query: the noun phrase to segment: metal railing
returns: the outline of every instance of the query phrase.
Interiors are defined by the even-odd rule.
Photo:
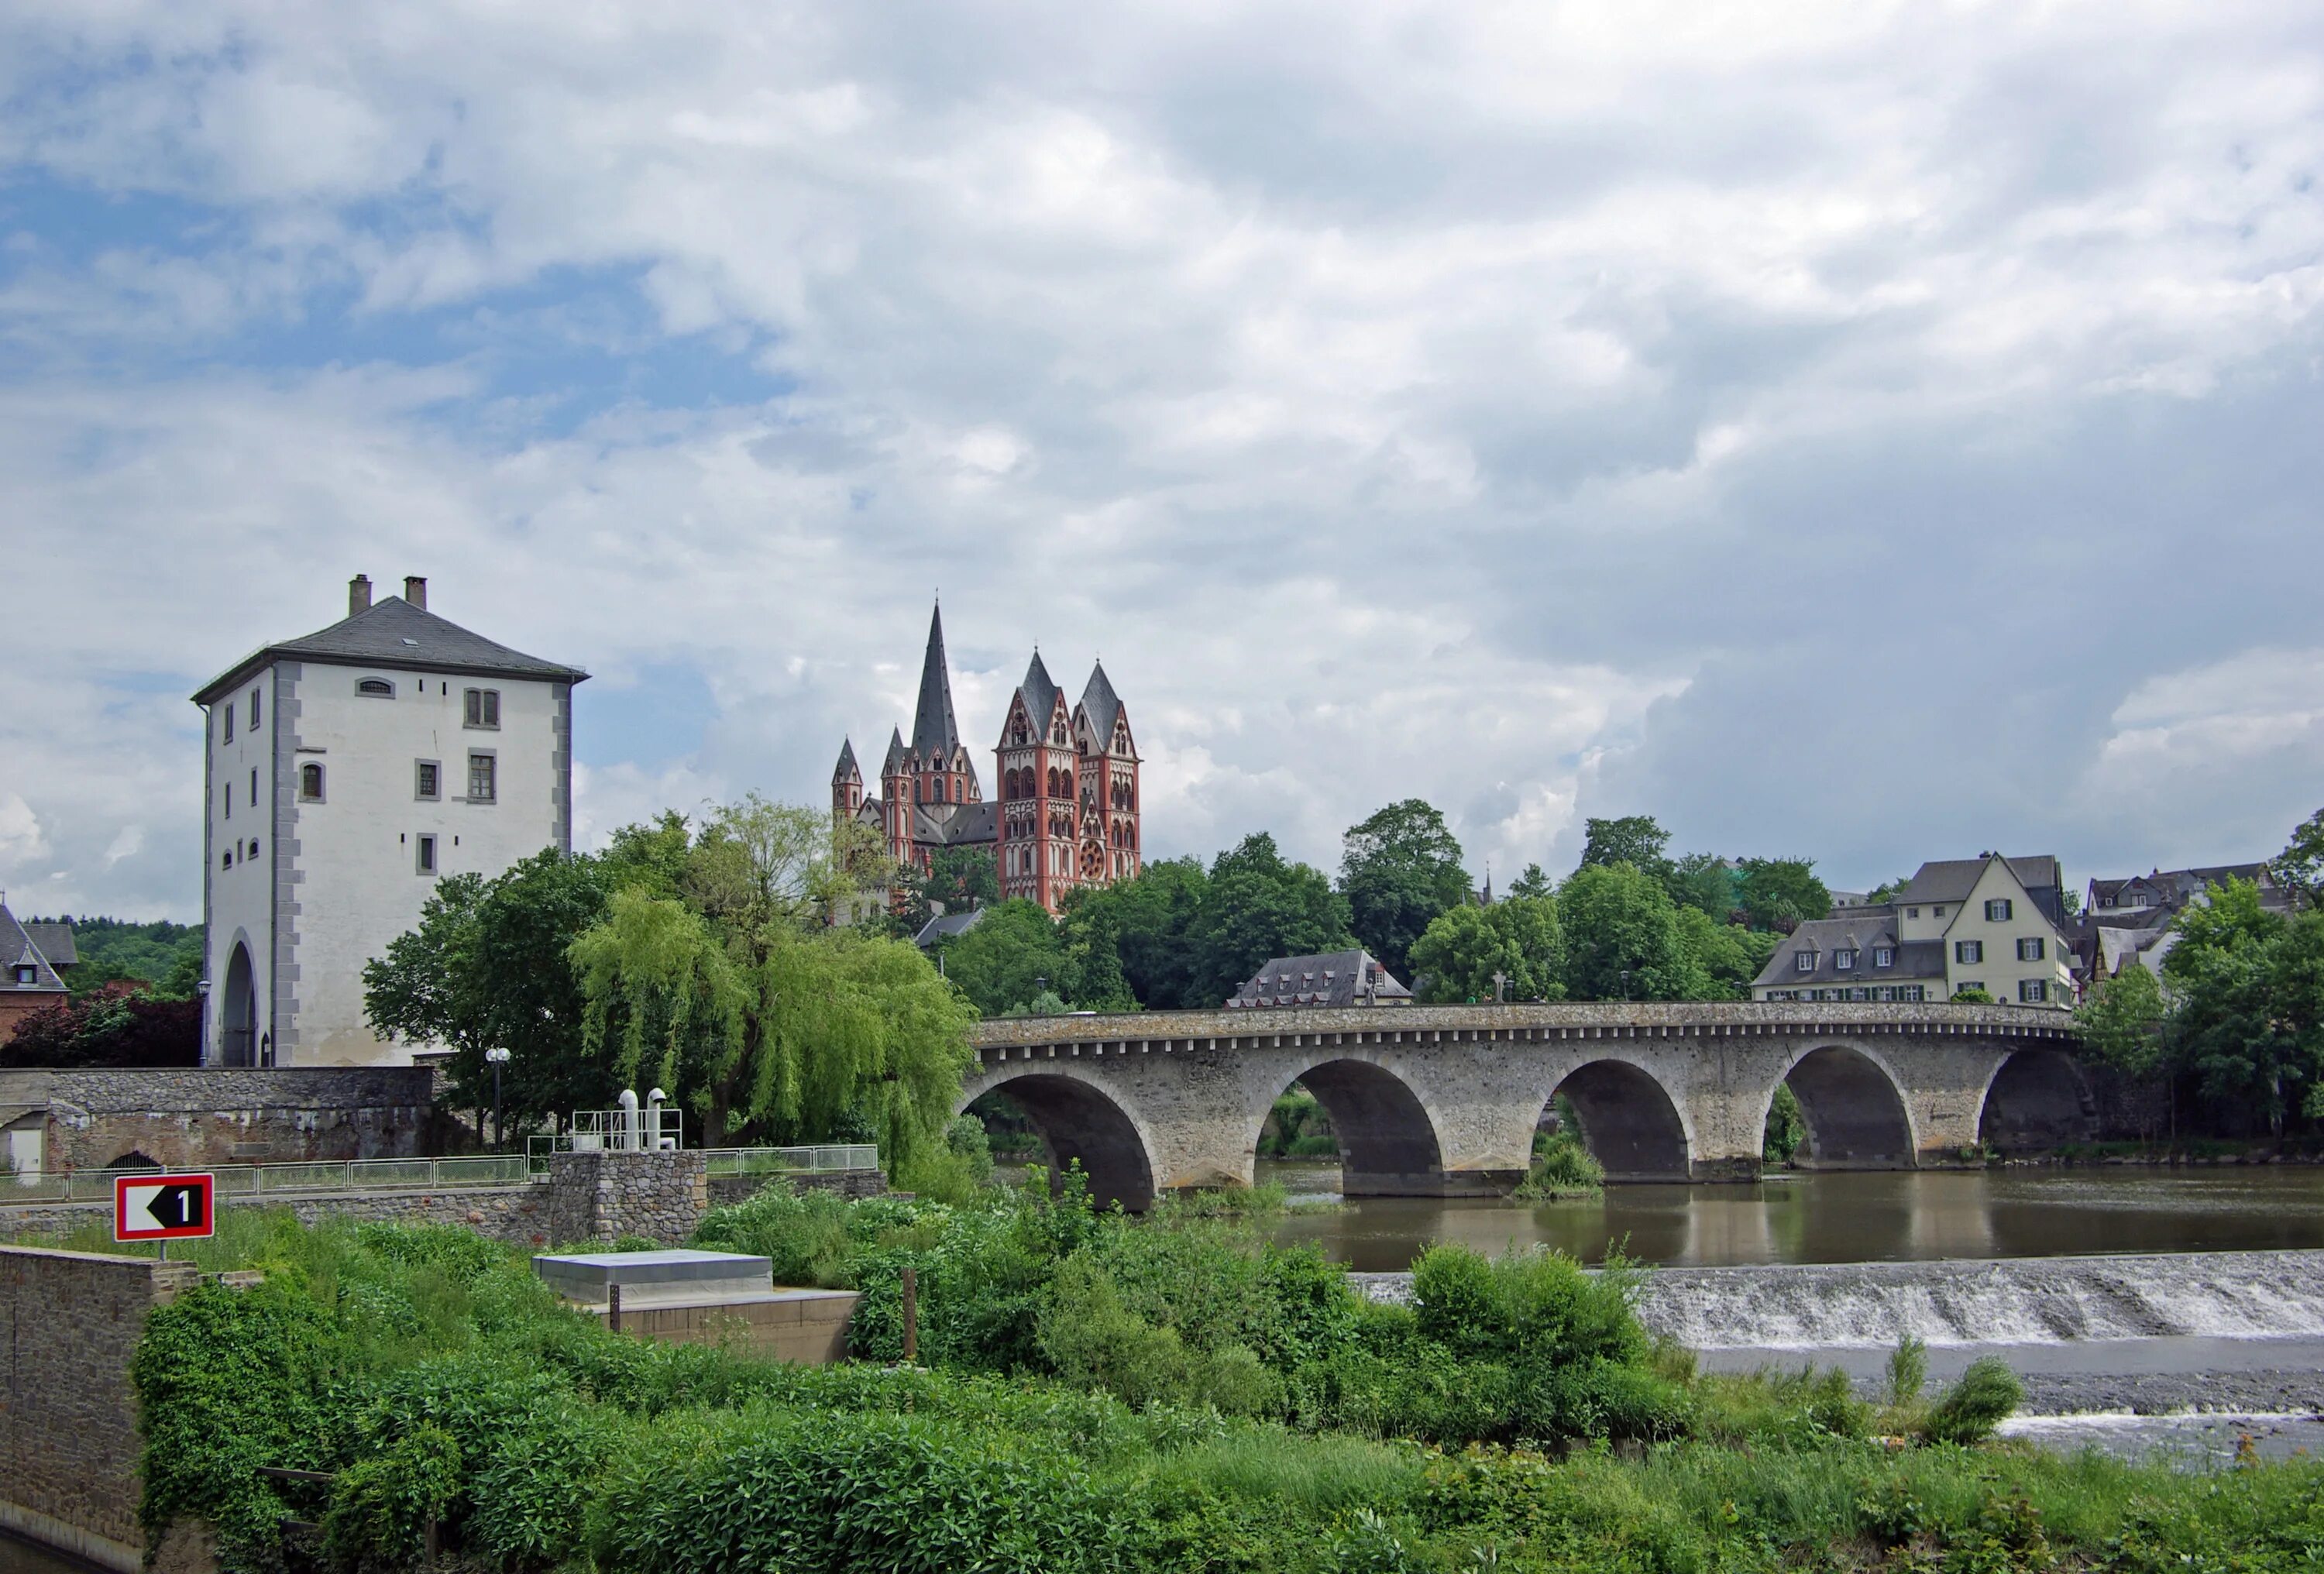
[[[780,1147],[751,1147],[705,1150],[706,1177],[713,1178],[792,1173],[816,1173],[878,1168],[877,1146],[866,1144]]]
[[[418,1191],[546,1183],[549,1171],[546,1150],[526,1154],[188,1166],[214,1175],[216,1194],[222,1201],[304,1193]],[[867,1144],[781,1147],[746,1147],[702,1150],[706,1175],[714,1178],[878,1168],[877,1146]],[[110,1202],[116,1177],[179,1173],[159,1167],[12,1173],[0,1177],[0,1207],[39,1203]]]
[[[665,1103],[632,1109],[582,1110],[574,1112],[569,1128],[564,1132],[536,1134],[527,1137],[527,1159],[537,1170],[544,1164],[547,1154],[563,1152],[609,1151],[620,1152],[660,1151],[683,1147],[683,1115],[681,1109]]]
[[[244,1199],[277,1193],[426,1191],[459,1187],[523,1184],[529,1179],[527,1159],[515,1154],[428,1158],[398,1158],[229,1165],[186,1166],[214,1175],[216,1193],[220,1199]],[[0,1205],[46,1202],[111,1201],[116,1177],[175,1173],[159,1166],[116,1169],[78,1169],[68,1172],[15,1173],[0,1181]]]

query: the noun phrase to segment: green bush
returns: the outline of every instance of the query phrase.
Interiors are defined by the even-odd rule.
[[[2014,1372],[1998,1358],[1983,1357],[1971,1363],[1959,1380],[1932,1404],[1923,1423],[1923,1433],[1933,1441],[1966,1444],[1985,1441],[2016,1408],[2023,1399],[2023,1387]]]
[[[793,1574],[872,1569],[931,1574],[973,1569],[997,1574],[1062,1574],[1114,1568],[1115,1523],[1106,1498],[1078,1462],[1051,1450],[1025,1448],[999,1429],[951,1426],[910,1415],[750,1409],[730,1414],[697,1416],[650,1432],[610,1473],[591,1532],[595,1555],[601,1568],[641,1570],[781,1569]]]
[[[426,1528],[444,1519],[463,1478],[461,1453],[450,1434],[439,1426],[422,1424],[383,1449],[358,1459],[337,1473],[322,1523],[326,1560],[331,1568],[349,1573],[406,1569],[417,1561],[425,1548]]]
[[[710,1209],[692,1237],[692,1244],[704,1248],[763,1256],[771,1259],[774,1282],[779,1285],[836,1287],[846,1282],[845,1264],[851,1250],[848,1203],[836,1193],[819,1190],[797,1190],[787,1181],[774,1180],[743,1201]]]
[[[1578,1136],[1565,1130],[1554,1136],[1536,1133],[1532,1161],[1527,1174],[1512,1193],[1518,1201],[1551,1200],[1562,1194],[1591,1193],[1603,1189],[1604,1168],[1588,1151]]]

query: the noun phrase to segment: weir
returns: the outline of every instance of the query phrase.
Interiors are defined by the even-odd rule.
[[[960,1108],[999,1091],[1023,1109],[1059,1164],[1078,1160],[1099,1199],[1143,1209],[1160,1191],[1250,1184],[1259,1131],[1277,1095],[1296,1081],[1315,1093],[1341,1139],[1344,1194],[1452,1197],[1504,1194],[1524,1176],[1544,1109],[1563,1091],[1611,1180],[1741,1181],[1759,1175],[1764,1125],[1777,1088],[1788,1082],[1800,1102],[1808,1137],[1794,1163],[1815,1169],[1910,1169],[1981,1163],[1985,1142],[2046,1146],[2092,1136],[2091,1102],[2073,1058],[2070,1018],[2057,1009],[1985,1004],[1615,1002],[1066,1015],[980,1023]]]

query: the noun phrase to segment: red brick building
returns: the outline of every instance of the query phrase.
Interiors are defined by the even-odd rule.
[[[1068,890],[1133,877],[1140,868],[1139,762],[1127,710],[1099,663],[1077,703],[1069,706],[1036,651],[1024,680],[1011,696],[994,750],[999,801],[986,802],[970,752],[961,741],[951,695],[939,608],[932,619],[911,741],[895,730],[879,771],[880,796],[872,796],[849,740],[844,746],[832,780],[833,812],[878,828],[897,862],[923,870],[941,847],[975,847],[993,851],[1002,897],[1030,898],[1056,912]]]

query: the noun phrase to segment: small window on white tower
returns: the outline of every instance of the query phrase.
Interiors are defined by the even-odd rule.
[[[432,876],[437,873],[437,837],[431,834],[421,834],[417,837],[416,872],[423,876]]]
[[[469,773],[468,797],[471,802],[493,803],[496,796],[496,760],[493,755],[484,753],[472,753],[469,757]]]
[[[500,692],[493,689],[471,688],[465,691],[465,723],[468,728],[496,730],[500,725]]]
[[[321,763],[310,761],[302,764],[300,772],[300,797],[302,802],[318,803],[324,801],[325,769]]]
[[[358,696],[392,699],[394,691],[392,683],[383,678],[367,677],[359,680],[356,686]]]

